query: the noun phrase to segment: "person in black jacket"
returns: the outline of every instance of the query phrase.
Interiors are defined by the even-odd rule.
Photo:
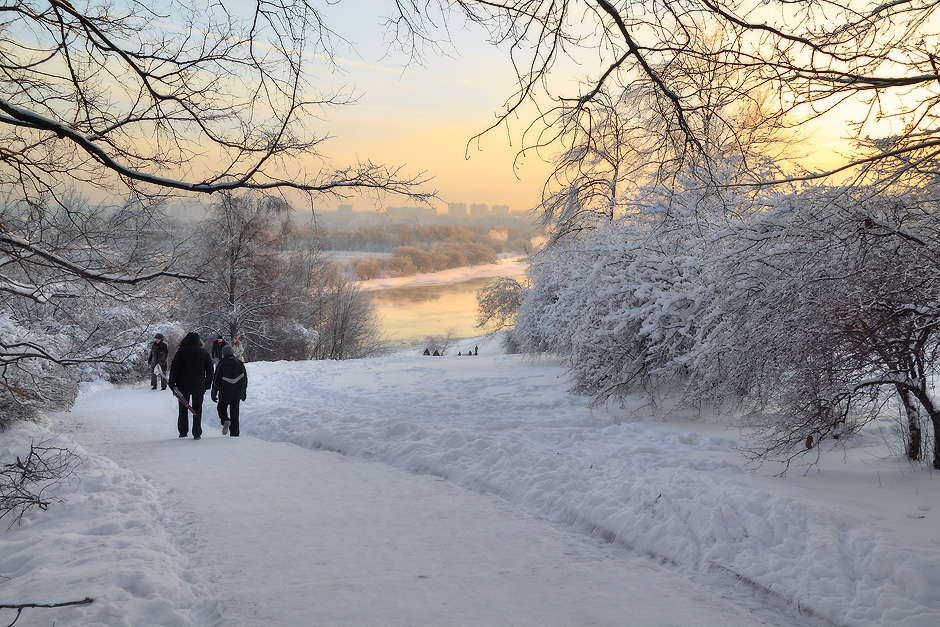
[[[166,380],[155,372],[156,367],[159,365],[165,376],[166,372],[168,357],[168,348],[163,334],[157,333],[151,346],[148,358],[148,365],[150,369],[151,377],[151,389],[156,390],[158,378],[160,381],[162,391],[167,387]]]
[[[248,379],[245,366],[234,354],[233,346],[227,345],[222,348],[223,358],[219,364],[214,377],[211,394],[212,400],[218,403],[217,410],[223,429],[223,435],[229,434],[233,437],[239,437],[239,403],[246,399]]]
[[[198,333],[190,332],[183,338],[171,363],[168,383],[171,388],[176,388],[191,406],[194,412],[192,430],[193,438],[199,440],[202,434],[201,417],[204,393],[211,385],[213,378],[213,366],[211,357],[204,347]],[[178,423],[179,437],[187,437],[189,429],[188,411],[184,404],[180,401]]]
[[[211,351],[211,356],[213,361],[213,365],[217,367],[223,356],[222,351],[223,347],[227,345],[222,335],[218,335],[216,339],[212,344]]]

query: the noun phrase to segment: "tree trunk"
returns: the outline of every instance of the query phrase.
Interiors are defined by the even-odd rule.
[[[922,419],[919,404],[913,393],[908,389],[899,386],[899,393],[902,400],[907,418],[907,425],[905,446],[908,459],[913,460],[922,460]]]
[[[934,437],[933,456],[933,468],[940,471],[940,443],[938,443],[938,434],[940,434],[940,416],[934,411],[931,415],[931,420],[933,428]]]
[[[908,389],[909,392],[916,398],[927,413],[933,429],[933,449],[931,457],[932,467],[940,471],[940,445],[938,445],[938,434],[940,434],[940,412],[925,389]]]

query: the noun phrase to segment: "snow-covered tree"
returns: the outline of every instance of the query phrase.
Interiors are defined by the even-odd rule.
[[[177,256],[172,239],[153,218],[152,210],[137,203],[104,211],[73,195],[62,207],[48,207],[36,213],[25,203],[7,205],[4,225],[11,230],[0,236],[18,241],[0,257],[0,290],[6,294],[0,303],[0,314],[6,331],[0,335],[0,376],[4,382],[6,415],[29,415],[38,408],[66,408],[73,399],[77,381],[95,374],[120,382],[136,375],[134,356],[151,323],[164,317],[166,289],[159,277],[186,275],[164,270]]]
[[[635,392],[657,395],[661,386],[683,386],[686,370],[685,360],[701,334],[702,317],[707,317],[711,291],[700,262],[706,251],[704,241],[693,236],[681,237],[653,228],[655,222],[621,218],[565,244],[550,249],[536,262],[532,275],[533,286],[521,307],[513,337],[523,349],[533,352],[551,351],[563,356],[570,370],[576,392],[593,395],[597,402]]]
[[[498,277],[476,292],[477,308],[477,328],[488,328],[492,331],[500,331],[511,326],[523,299],[524,288],[520,282],[511,277]]]
[[[929,458],[931,465],[940,469],[940,450],[936,445],[940,414],[931,386],[940,365],[940,304],[936,295],[940,292],[940,214],[935,200],[922,198],[914,191],[895,198],[855,189],[815,189],[782,199],[777,205],[740,224],[734,235],[736,249],[716,266],[715,282],[721,291],[721,322],[708,331],[696,364],[696,395],[700,398],[739,400],[758,436],[761,454],[794,454],[834,437],[847,437],[880,413],[889,397],[897,398],[904,409],[904,450],[911,459]],[[932,447],[926,433],[933,430]]]
[[[388,353],[389,343],[383,334],[377,311],[368,295],[360,290],[358,284],[349,281],[335,265],[329,264],[314,276],[312,288],[313,294],[312,309],[308,318],[310,326],[317,334],[310,346],[309,356],[315,359],[352,359],[376,356]]]
[[[272,277],[277,280],[284,275],[278,270],[283,260],[280,256],[279,238],[283,231],[290,228],[290,207],[279,198],[267,196],[239,196],[222,192],[217,202],[210,207],[209,216],[195,227],[190,244],[200,253],[192,272],[199,274],[204,283],[194,286],[192,295],[181,298],[181,307],[189,309],[185,317],[196,328],[204,329],[230,337],[238,335],[256,347],[262,338],[261,329],[269,311],[281,305],[283,299],[274,295],[279,291],[270,281]],[[282,280],[306,281],[304,277],[291,276]]]

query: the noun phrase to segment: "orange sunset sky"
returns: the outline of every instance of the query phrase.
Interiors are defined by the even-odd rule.
[[[510,129],[499,127],[478,140],[471,139],[491,125],[514,90],[514,76],[507,52],[489,45],[481,28],[455,20],[448,26],[452,44],[443,45],[444,54],[430,50],[423,58],[423,65],[406,63],[405,56],[385,45],[389,38],[383,26],[383,14],[395,5],[379,0],[348,0],[321,7],[328,25],[349,42],[336,47],[337,72],[320,59],[313,59],[314,85],[325,90],[340,88],[359,96],[356,104],[327,111],[324,118],[311,124],[318,133],[332,136],[322,150],[337,168],[359,160],[403,166],[406,174],[424,173],[433,178],[428,187],[437,191],[440,199],[434,204],[442,214],[448,202],[478,203],[508,205],[513,210],[526,210],[538,204],[542,187],[549,172],[552,152],[528,153],[522,161],[513,163],[521,146],[521,133],[531,120],[521,117]],[[809,134],[809,150],[817,151],[811,163],[823,169],[834,164],[832,150],[842,144],[845,126],[837,121]],[[404,198],[391,196],[376,200],[370,197],[320,198],[314,202],[314,210],[334,210],[339,203],[352,204],[357,211],[414,203]],[[577,66],[571,65],[572,74],[579,72]]]
[[[405,174],[425,173],[433,178],[428,187],[439,192],[438,212],[444,211],[448,202],[479,203],[509,205],[512,210],[526,210],[539,202],[542,185],[549,171],[549,164],[532,153],[514,167],[514,160],[521,146],[519,134],[528,120],[520,120],[511,131],[516,135],[511,138],[504,126],[471,143],[471,139],[492,124],[504,103],[513,94],[514,76],[506,53],[487,44],[481,30],[464,30],[458,25],[450,32],[455,44],[445,46],[446,55],[429,52],[424,58],[424,65],[406,65],[401,54],[387,50],[381,15],[390,5],[369,0],[357,0],[326,8],[331,26],[350,41],[352,46],[337,48],[338,63],[345,73],[329,73],[321,62],[315,65],[321,85],[343,87],[359,96],[356,104],[327,112],[328,122],[317,122],[313,127],[334,137],[324,147],[324,152],[336,166],[362,160],[404,166]],[[333,209],[341,202],[353,205],[356,210],[367,211],[378,205],[414,204],[404,198],[387,197],[377,203],[373,198],[352,198],[343,201],[318,199],[315,209]]]

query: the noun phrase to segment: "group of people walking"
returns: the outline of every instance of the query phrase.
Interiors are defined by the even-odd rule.
[[[169,387],[177,397],[179,406],[178,423],[179,438],[185,438],[190,434],[189,415],[192,414],[192,437],[199,441],[203,432],[201,423],[204,395],[209,390],[212,401],[217,403],[217,411],[222,427],[223,435],[239,436],[239,403],[246,399],[248,381],[247,372],[243,362],[244,347],[235,335],[228,344],[220,334],[212,344],[211,351],[207,351],[198,333],[190,332],[181,341],[167,371],[168,350],[165,337],[157,332],[151,346],[148,364],[152,368],[151,388],[155,389],[159,377],[162,389]]]

